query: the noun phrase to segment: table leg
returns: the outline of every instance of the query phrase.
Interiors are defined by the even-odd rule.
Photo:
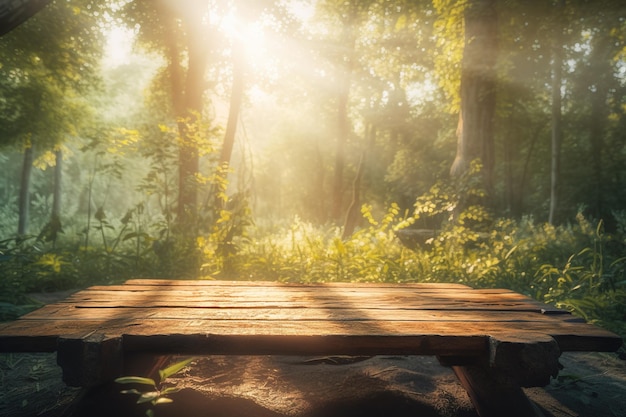
[[[57,345],[57,362],[63,372],[63,380],[68,386],[81,387],[92,387],[109,381],[123,374],[123,353],[121,336],[109,337],[103,334],[88,334],[84,335],[66,336],[59,338]]]
[[[544,413],[527,397],[519,385],[514,381],[492,368],[471,365],[469,366],[452,366],[453,370],[460,382],[467,392],[480,417],[545,417]]]
[[[544,413],[523,393],[522,387],[532,387],[545,386],[550,382],[550,378],[558,376],[560,349],[555,340],[548,335],[540,334],[502,334],[488,338],[488,356],[471,363],[452,363],[455,374],[468,393],[480,417],[544,417]]]

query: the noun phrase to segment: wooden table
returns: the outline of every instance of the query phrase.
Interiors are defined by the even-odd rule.
[[[558,358],[563,351],[616,351],[623,342],[617,335],[588,324],[563,311],[508,290],[496,289],[475,290],[460,284],[328,284],[306,285],[263,282],[132,280],[123,285],[90,287],[58,303],[47,305],[13,322],[0,324],[0,352],[36,352],[55,351],[67,385],[90,386],[124,374],[124,358],[132,354],[237,355],[436,355],[442,364],[451,366],[472,400],[480,416],[537,416],[542,414],[525,396],[521,387],[545,386],[559,371]]]

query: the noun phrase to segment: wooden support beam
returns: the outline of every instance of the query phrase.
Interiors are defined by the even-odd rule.
[[[560,369],[558,359],[562,353],[556,340],[547,334],[527,332],[521,332],[514,334],[497,335],[489,337],[489,367],[497,369],[504,374],[509,375],[521,387],[536,387],[549,385],[551,377],[556,377]]]
[[[61,336],[58,340],[57,363],[63,370],[63,380],[68,386],[83,387],[90,387],[102,384],[122,375],[123,369],[123,352],[121,336],[109,336],[102,334],[92,333],[84,335]]]
[[[544,417],[544,413],[533,403],[529,400],[523,391],[521,387],[544,386],[550,382],[550,378],[558,376],[560,350],[556,340],[544,334],[528,334],[514,335],[508,334],[489,337],[489,357],[482,363],[458,366],[451,366],[455,374],[467,392],[478,413],[482,417]]]
[[[496,369],[484,366],[469,365],[471,366],[452,366],[453,371],[467,392],[477,412],[480,417],[546,417],[542,411],[527,397],[520,386],[508,376]]]

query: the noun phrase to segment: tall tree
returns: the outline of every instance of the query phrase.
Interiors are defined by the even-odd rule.
[[[18,205],[18,224],[17,235],[22,236],[26,235],[28,228],[30,205],[30,190],[31,176],[34,158],[34,145],[31,143],[25,143],[20,182],[20,189]]]
[[[22,1],[0,0],[0,36],[5,34],[11,31],[38,12],[42,8],[48,4],[51,0],[32,0]]]
[[[336,137],[335,158],[333,178],[331,218],[335,221],[339,221],[343,212],[344,176],[344,170],[346,163],[346,147],[351,131],[351,122],[349,116],[349,103],[351,80],[355,66],[356,54],[356,37],[359,13],[357,2],[346,2],[344,10],[339,10],[341,27],[338,47],[341,52],[337,58],[336,66],[337,74],[336,118]]]
[[[195,220],[197,205],[197,175],[199,171],[199,144],[193,126],[198,124],[204,113],[204,96],[207,86],[205,77],[211,46],[209,21],[210,5],[209,0],[191,0],[183,2],[172,0],[134,0],[126,4],[121,14],[129,26],[140,27],[138,38],[144,46],[161,54],[165,59],[165,78],[169,92],[169,103],[163,103],[165,107],[170,109],[172,118],[177,121],[179,136],[178,150],[179,154],[178,171],[178,222],[188,225]]]
[[[20,192],[18,235],[27,233],[30,178],[35,151],[42,152],[51,151],[69,135],[75,135],[80,124],[89,113],[85,109],[85,102],[79,95],[83,95],[96,85],[96,70],[102,43],[100,30],[96,18],[99,14],[100,6],[90,0],[76,0],[72,2],[53,2],[28,21],[0,39],[0,54],[3,58],[3,63],[0,67],[0,94],[5,112],[1,113],[0,143],[4,145],[19,144],[23,146],[24,156]]]
[[[597,11],[595,22],[596,29],[592,32],[590,42],[591,50],[588,63],[582,70],[585,90],[589,98],[590,106],[587,125],[591,157],[591,193],[590,209],[592,214],[597,218],[602,218],[608,215],[605,205],[607,190],[607,174],[605,166],[606,156],[605,157],[608,128],[608,117],[610,113],[610,103],[617,88],[614,75],[615,56],[619,51],[619,44],[612,33],[617,33],[616,28],[620,26],[619,14],[611,15],[610,11]]]
[[[551,145],[551,168],[550,205],[548,221],[551,225],[555,223],[559,204],[561,175],[561,146],[563,139],[562,112],[562,94],[561,90],[563,81],[562,71],[563,63],[563,30],[562,15],[565,4],[565,0],[560,0],[554,9],[554,29],[552,49],[552,122]]]
[[[464,16],[464,46],[461,73],[460,89],[461,107],[457,132],[458,140],[456,156],[451,168],[451,175],[458,176],[467,172],[472,161],[479,159],[482,165],[485,189],[489,192],[493,191],[494,157],[494,120],[496,105],[496,76],[495,67],[497,56],[497,44],[498,34],[496,0],[471,0],[465,5]]]
[[[369,17],[375,2],[371,0],[365,1],[347,1],[327,0],[319,3],[318,7],[328,25],[326,44],[323,52],[333,67],[333,75],[335,96],[333,102],[335,110],[334,158],[330,199],[331,203],[330,218],[335,222],[340,222],[344,216],[344,211],[346,207],[344,195],[346,190],[346,168],[348,164],[348,154],[349,138],[354,134],[353,127],[354,121],[352,116],[354,111],[351,95],[355,84],[362,80],[358,79],[366,72],[362,67],[363,63],[360,58],[359,44],[364,43],[361,37],[364,24]]]

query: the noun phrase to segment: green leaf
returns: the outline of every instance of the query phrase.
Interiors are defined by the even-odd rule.
[[[120,391],[120,393],[125,394],[134,394],[141,395],[141,392],[136,389],[132,389],[130,390],[124,390]]]
[[[159,398],[159,392],[155,391],[150,391],[152,392],[147,392],[142,394],[137,401],[137,404],[140,404],[150,402],[158,398]]]
[[[122,242],[123,241],[125,241],[136,238],[143,238],[145,239],[150,237],[147,233],[143,233],[131,232],[123,236]]]
[[[155,405],[161,404],[172,403],[173,401],[172,399],[164,397],[157,398],[154,402]]]
[[[164,369],[160,370],[159,371],[160,378],[161,382],[170,376],[178,372],[195,359],[196,358],[192,357],[174,364]]]
[[[182,389],[181,388],[175,387],[169,387],[161,391],[161,394],[162,396],[167,395],[178,392]]]
[[[126,384],[136,383],[138,384],[149,385],[155,387],[156,387],[156,384],[154,380],[150,378],[141,377],[135,376],[125,376],[127,377],[122,377],[115,379],[115,383]]]
[[[515,245],[507,252],[504,258],[505,260],[509,258],[518,248],[519,245]]]
[[[407,24],[407,19],[406,15],[402,15],[397,19],[395,27],[396,32],[406,28]]]

